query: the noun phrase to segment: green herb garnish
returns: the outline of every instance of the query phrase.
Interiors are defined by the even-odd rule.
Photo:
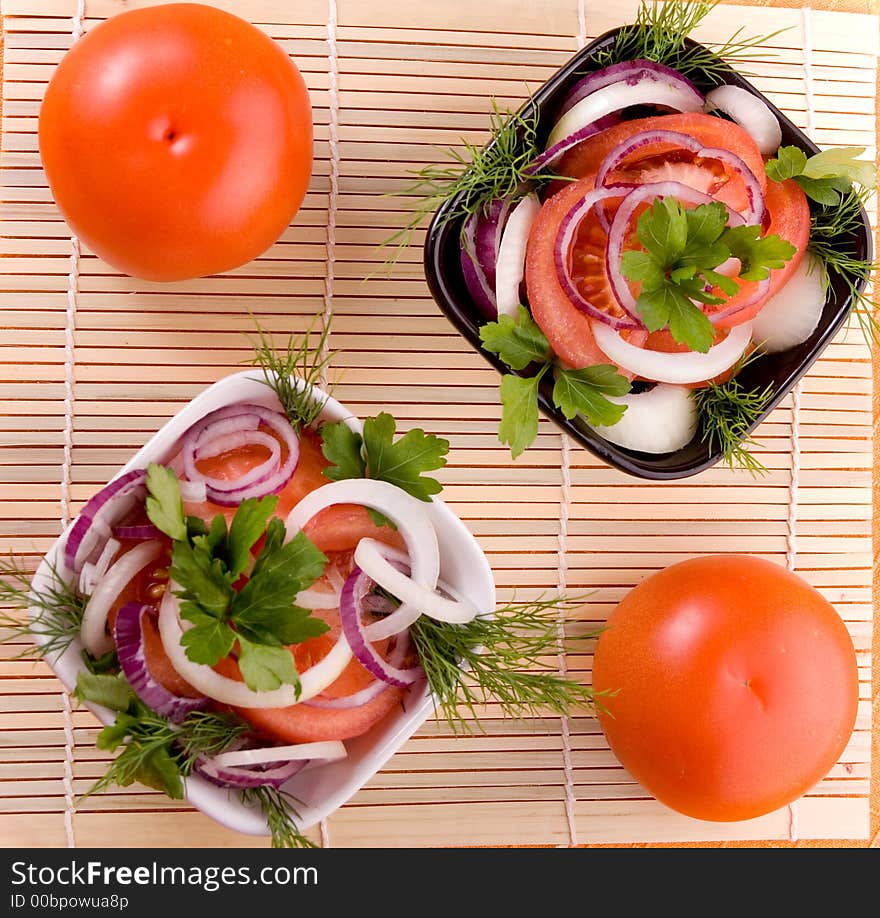
[[[750,281],[767,279],[770,269],[782,267],[795,253],[794,245],[776,235],[761,236],[761,226],[727,227],[728,211],[723,203],[713,202],[687,210],[675,197],[658,198],[637,220],[637,238],[645,249],[625,251],[620,270],[630,280],[642,283],[635,308],[648,330],[653,332],[667,327],[676,341],[702,353],[709,351],[715,339],[715,331],[708,317],[694,302],[721,306],[726,298],[712,292],[716,287],[729,296],[736,294],[740,286],[732,279],[713,270],[732,256],[742,261],[741,279]]]
[[[593,708],[596,699],[591,687],[561,676],[547,665],[546,658],[560,652],[559,615],[582,604],[582,598],[558,598],[506,605],[498,609],[494,617],[479,616],[465,625],[443,623],[422,615],[411,627],[411,635],[438,709],[454,731],[470,729],[471,724],[462,717],[459,707],[463,703],[479,726],[477,707],[492,701],[497,702],[506,716],[516,718],[548,712],[566,717],[577,707]]]
[[[854,184],[870,189],[874,186],[876,177],[875,168],[872,163],[856,158],[865,153],[864,147],[847,147],[825,150],[808,158],[802,149],[794,146],[779,147],[776,158],[768,160],[765,167],[768,177],[775,181],[780,182],[791,179],[798,183],[808,197],[819,204],[829,206],[840,205],[847,194],[851,192]]]
[[[260,367],[264,377],[261,381],[275,392],[289,421],[295,430],[300,430],[311,426],[323,410],[325,399],[316,396],[312,388],[321,385],[332,354],[326,350],[330,331],[330,322],[325,322],[317,338],[317,342],[313,344],[314,322],[299,340],[290,335],[284,350],[278,349],[261,326],[257,322],[257,340],[252,340],[254,355],[249,362]]]
[[[138,699],[122,675],[96,675],[80,672],[75,693],[79,700],[97,703],[117,712],[116,721],[99,733],[96,744],[98,749],[109,751],[121,750],[106,772],[83,796],[88,796],[114,785],[127,786],[136,781],[163,792],[173,799],[182,799],[184,795],[184,780],[191,772],[199,755],[212,756],[228,750],[250,727],[232,715],[207,712],[191,712],[180,724],[174,724],[149,708]]]
[[[880,342],[880,325],[875,314],[876,306],[871,297],[864,292],[864,288],[879,266],[869,259],[857,257],[852,250],[852,236],[864,232],[862,209],[872,194],[872,189],[851,190],[842,197],[839,204],[831,206],[820,206],[814,209],[811,218],[811,228],[807,251],[820,259],[825,294],[831,292],[831,276],[837,276],[842,280],[851,299],[850,318],[854,316],[869,347]]]
[[[739,379],[739,372],[760,354],[755,350],[751,355],[742,357],[733,368],[731,377],[724,383],[711,382],[693,393],[702,425],[702,442],[706,443],[710,451],[720,449],[723,460],[731,469],[741,469],[747,471],[754,477],[767,474],[767,469],[750,451],[749,447],[757,446],[756,442],[748,433],[766,407],[773,395],[773,387],[770,383],[763,389],[746,389]]]
[[[50,566],[51,582],[38,591],[32,587],[33,573],[26,570],[18,560],[10,556],[9,560],[0,561],[0,604],[19,610],[24,615],[18,616],[6,610],[0,610],[0,625],[7,633],[5,640],[23,638],[42,641],[35,648],[40,657],[53,656],[64,652],[79,635],[83,615],[88,598],[79,594],[76,589],[63,578],[56,567]],[[20,657],[31,654],[32,649],[28,647],[16,656]]]
[[[506,315],[500,315],[497,321],[484,324],[479,330],[484,349],[498,355],[511,369],[520,371],[532,364],[539,364],[537,372],[532,376],[503,375],[500,387],[502,417],[499,429],[499,440],[510,447],[512,458],[517,458],[537,437],[539,420],[538,393],[540,383],[545,374],[554,367],[555,357],[548,341],[525,307],[520,306],[516,320]],[[580,413],[592,426],[611,426],[619,421],[626,407],[610,401],[606,396],[621,396],[629,392],[631,386],[614,365],[606,364],[575,370],[555,366],[555,380],[552,396],[554,403],[569,420]]]
[[[442,490],[441,482],[423,473],[445,467],[449,444],[446,439],[430,434],[419,428],[414,428],[395,440],[396,426],[394,418],[383,411],[377,416],[364,420],[362,435],[352,430],[343,421],[322,425],[321,430],[323,454],[332,464],[324,470],[325,477],[335,481],[353,478],[370,478],[387,482],[426,502]],[[388,521],[374,511],[370,513],[379,526]]]
[[[258,803],[266,816],[273,848],[317,848],[317,845],[300,832],[296,822],[299,817],[295,807],[296,801],[289,794],[269,785],[241,790],[241,798],[244,803]]]
[[[312,584],[322,573],[327,560],[302,531],[285,544],[285,524],[278,518],[270,519],[277,503],[277,496],[242,500],[228,528],[224,515],[215,516],[209,527],[194,519],[184,520],[178,479],[172,470],[150,465],[147,478],[147,514],[154,524],[173,539],[170,575],[179,587],[180,615],[194,625],[184,633],[181,642],[190,661],[213,666],[239,646],[238,664],[246,685],[254,691],[268,691],[290,683],[299,691],[299,678],[288,646],[324,634],[329,625],[294,603],[299,592]],[[266,539],[243,586],[234,588],[253,560],[251,549],[263,535]]]
[[[669,66],[686,76],[693,76],[711,83],[722,83],[732,70],[732,65],[772,54],[762,48],[773,38],[786,30],[782,29],[765,35],[746,37],[744,27],[738,29],[728,41],[696,47],[690,46],[686,40],[718,4],[719,0],[669,0],[663,3],[642,1],[635,22],[619,31],[612,45],[595,56],[596,69],[624,61],[646,59]]]

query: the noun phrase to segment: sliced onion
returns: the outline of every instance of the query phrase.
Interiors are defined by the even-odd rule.
[[[339,504],[359,504],[377,510],[395,523],[407,547],[413,580],[427,591],[434,591],[439,576],[440,560],[436,532],[421,502],[395,486],[386,482],[370,479],[348,479],[325,485],[309,493],[292,510],[286,519],[287,537],[292,538],[316,514],[327,507]],[[418,618],[422,610],[408,605],[404,597],[399,597],[405,602],[397,611],[400,620],[409,619],[408,623],[400,626],[397,630],[402,631]],[[377,640],[371,624],[369,634],[371,640]]]
[[[265,496],[279,491],[295,473],[299,457],[299,439],[286,417],[279,412],[257,405],[240,403],[219,409],[205,416],[184,435],[182,450],[183,467],[187,479],[192,482],[202,482],[205,486],[206,498],[219,505],[233,506],[248,498]],[[198,458],[209,458],[229,449],[237,448],[252,442],[269,449],[270,455],[265,461],[247,472],[239,479],[230,481],[202,474],[196,466]],[[278,436],[273,437],[257,429],[261,423]],[[287,448],[287,455],[282,464],[280,460],[281,444]]]
[[[301,591],[297,596],[295,604],[303,609],[316,610],[337,609],[339,604],[339,593],[334,590],[326,591],[309,589]]]
[[[329,709],[349,709],[363,706],[388,689],[388,683],[376,677],[373,682],[363,689],[350,695],[331,698],[319,696],[304,702],[307,706]],[[388,657],[387,661],[391,666],[399,668],[404,660],[410,645],[409,632],[405,631],[393,637],[394,644]]]
[[[116,556],[121,546],[120,542],[113,538],[109,538],[97,560],[94,564],[87,562],[83,565],[80,578],[80,592],[86,596],[90,596],[106,573],[110,565]]]
[[[481,310],[490,318],[497,317],[496,291],[496,270],[502,234],[510,211],[510,201],[497,199],[479,209],[464,221],[460,238],[462,270],[470,293]]]
[[[188,658],[181,642],[184,632],[179,616],[179,600],[175,594],[181,588],[171,580],[163,597],[159,614],[159,630],[164,648],[175,670],[196,690],[219,702],[238,707],[263,708],[287,707],[317,695],[338,678],[352,658],[351,650],[342,634],[328,654],[300,675],[300,695],[296,694],[294,685],[283,685],[276,690],[254,692],[243,682],[224,676],[205,664],[195,663]]]
[[[629,192],[617,210],[610,228],[606,250],[606,270],[613,293],[622,309],[631,316],[636,316],[636,299],[621,272],[620,267],[623,255],[623,248],[631,219],[640,204],[658,198],[673,197],[681,201],[699,205],[714,202],[710,196],[675,181],[663,181],[638,186]],[[729,217],[728,224],[739,225],[744,222],[741,216],[728,208]]]
[[[779,150],[782,140],[781,124],[768,106],[759,98],[743,88],[732,85],[722,85],[709,92],[706,97],[705,109],[708,113],[714,110],[720,110],[729,116],[745,130],[755,141],[761,153],[767,157]]]
[[[207,500],[207,484],[203,481],[190,481],[183,479],[179,482],[182,500],[195,503],[201,503]]]
[[[622,338],[618,333],[599,322],[594,321],[591,326],[599,348],[618,366],[648,380],[685,385],[714,378],[729,369],[743,354],[751,339],[751,323],[744,323],[733,328],[725,339],[712,347],[705,353],[690,351],[678,353],[666,353],[633,346]]]
[[[478,611],[470,602],[461,602],[443,597],[434,589],[426,588],[392,564],[385,555],[385,546],[371,539],[362,539],[355,550],[354,563],[380,586],[401,601],[401,606],[388,617],[372,624],[364,630],[369,641],[373,641],[390,636],[413,623],[401,626],[408,616],[399,614],[402,609],[410,608],[437,620],[462,625],[477,617]]]
[[[142,525],[127,525],[114,527],[113,532],[114,538],[119,539],[133,541],[145,541],[151,539],[162,538],[162,532],[155,526],[151,524],[144,524]]]
[[[587,315],[616,329],[634,329],[642,327],[642,323],[635,316],[635,298],[629,296],[632,301],[630,308],[620,303],[625,313],[623,317],[614,316],[596,307],[582,295],[574,280],[569,265],[569,254],[576,234],[582,222],[596,205],[602,201],[615,197],[627,196],[631,193],[628,185],[624,190],[618,186],[610,186],[606,188],[594,188],[572,207],[560,223],[554,247],[554,256],[557,278],[563,290],[574,305]]]
[[[823,287],[821,266],[807,254],[784,286],[769,299],[752,322],[752,336],[755,343],[766,353],[776,353],[797,345],[807,340],[818,326],[826,301],[826,292]]]
[[[191,711],[202,710],[208,706],[210,700],[205,697],[188,697],[175,695],[158,682],[150,672],[146,659],[143,628],[143,616],[150,612],[150,607],[136,602],[128,602],[123,605],[118,612],[114,627],[115,642],[121,669],[132,688],[141,700],[154,711],[179,724]]]
[[[308,763],[306,760],[286,762],[271,768],[257,767],[219,767],[213,758],[199,756],[194,765],[194,770],[208,781],[216,786],[227,788],[244,789],[267,786],[280,787],[294,776],[305,768]]]
[[[684,447],[693,439],[698,423],[698,412],[690,388],[660,383],[646,392],[632,393],[619,397],[608,396],[609,400],[617,404],[627,405],[621,420],[612,426],[598,426],[593,429],[606,440],[629,449],[650,454],[664,454],[674,452]]]
[[[541,205],[535,194],[527,194],[511,211],[501,237],[496,266],[496,293],[497,313],[515,317],[521,302],[520,289],[523,277],[527,243],[531,227],[535,218],[540,211]]]
[[[85,608],[81,625],[80,635],[83,645],[93,656],[98,657],[110,651],[114,646],[112,637],[106,632],[107,617],[113,605],[126,585],[145,567],[159,558],[164,548],[162,541],[155,540],[139,544],[121,556],[109,569],[93,593]]]
[[[318,760],[330,761],[347,757],[347,751],[343,743],[338,741],[322,741],[283,746],[269,746],[231,751],[218,754],[212,759],[219,768],[236,767],[246,767],[295,761]]]
[[[375,677],[390,685],[402,688],[409,686],[419,679],[423,672],[420,666],[404,669],[400,669],[384,659],[378,654],[368,641],[362,621],[364,597],[369,593],[373,586],[373,582],[356,564],[345,583],[340,598],[340,615],[343,631],[355,657],[362,666]],[[358,547],[368,541],[363,539]]]
[[[601,118],[634,105],[658,105],[682,112],[695,112],[703,109],[704,98],[689,81],[674,71],[658,72],[653,68],[642,68],[638,73],[597,89],[575,104],[557,122],[549,136],[544,153],[533,164],[542,167],[556,159],[583,139],[583,132]]]
[[[110,528],[125,517],[145,495],[146,470],[138,469],[124,474],[113,480],[87,501],[70,531],[64,547],[64,563],[72,573],[78,574],[86,561],[91,559],[101,543],[103,537],[109,535]]]

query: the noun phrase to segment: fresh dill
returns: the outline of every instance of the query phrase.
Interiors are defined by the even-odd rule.
[[[296,811],[293,798],[279,789],[269,785],[242,790],[241,797],[244,803],[259,804],[267,820],[273,848],[314,848],[319,847],[298,829],[297,822],[299,815]]]
[[[763,389],[747,389],[739,380],[739,372],[758,355],[759,351],[754,351],[750,356],[742,358],[734,367],[732,376],[725,382],[719,383],[714,382],[693,392],[702,425],[702,442],[706,443],[710,451],[720,449],[724,462],[732,469],[743,469],[754,477],[766,475],[769,470],[749,450],[758,444],[748,433],[765,409],[773,395],[773,387],[770,383]]]
[[[533,162],[540,152],[537,142],[539,111],[535,109],[528,115],[500,110],[493,98],[490,119],[491,141],[484,147],[463,140],[463,149],[447,148],[444,152],[453,163],[448,166],[429,165],[416,172],[411,172],[418,180],[395,196],[413,199],[413,206],[408,208],[409,221],[383,243],[383,247],[394,247],[397,254],[410,245],[417,230],[443,203],[457,196],[457,205],[443,213],[443,222],[472,215],[495,199],[514,199],[524,194],[527,187],[533,190],[553,176],[532,171]],[[391,264],[397,258],[396,254],[390,260]]]
[[[275,392],[292,426],[297,430],[310,427],[323,410],[325,400],[316,397],[312,388],[322,384],[326,369],[334,354],[326,350],[330,331],[330,322],[324,322],[320,332],[315,331],[317,316],[301,338],[289,336],[286,346],[282,348],[276,347],[271,338],[255,319],[257,339],[250,339],[254,349],[254,355],[247,362],[262,369],[263,377],[261,381]]]
[[[18,657],[28,656],[35,652],[43,657],[62,654],[79,635],[83,615],[88,598],[80,595],[62,576],[55,566],[50,566],[51,582],[39,590],[32,587],[33,573],[28,571],[18,560],[10,556],[9,560],[0,561],[0,605],[9,606],[25,614],[21,617],[7,610],[0,610],[0,627],[7,631],[6,639],[27,638],[39,641],[35,649],[29,647],[19,653]]]
[[[839,203],[832,205],[821,205],[814,208],[811,217],[811,228],[807,251],[820,259],[823,273],[823,286],[827,294],[831,289],[831,274],[839,277],[843,282],[851,300],[850,317],[855,317],[869,346],[880,342],[880,324],[875,313],[875,305],[871,297],[864,292],[867,283],[878,266],[868,258],[859,258],[852,250],[852,241],[856,235],[864,232],[862,209],[874,191],[870,188],[862,188],[843,195]]]
[[[582,598],[553,598],[509,605],[499,608],[494,617],[480,616],[463,625],[443,623],[422,615],[411,627],[411,635],[438,709],[454,731],[471,727],[460,713],[460,703],[467,708],[478,725],[477,707],[491,701],[498,703],[506,716],[517,718],[541,712],[567,716],[576,708],[595,709],[595,697],[591,687],[567,678],[548,668],[546,658],[560,651],[559,614],[578,606]]]
[[[718,4],[721,0],[669,0],[663,4],[642,0],[635,22],[618,31],[612,46],[595,54],[597,69],[628,60],[646,59],[669,66],[685,76],[692,76],[714,84],[724,82],[725,77],[732,72],[732,65],[760,56],[769,56],[772,52],[758,50],[783,30],[779,30],[762,36],[746,36],[741,26],[727,42],[696,46],[686,40]]]

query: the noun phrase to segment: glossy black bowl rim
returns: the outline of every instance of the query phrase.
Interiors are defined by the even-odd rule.
[[[695,475],[717,464],[724,457],[719,448],[709,452],[703,460],[684,465],[668,464],[678,453],[665,454],[667,467],[657,466],[657,457],[622,449],[599,436],[584,423],[578,424],[567,420],[552,403],[552,382],[545,376],[539,388],[538,401],[542,413],[566,433],[609,465],[636,477],[651,480],[674,480]],[[482,349],[478,329],[486,320],[482,317],[473,322],[461,306],[446,280],[441,258],[443,238],[458,226],[457,219],[448,217],[463,199],[460,193],[444,202],[436,212],[428,228],[424,249],[424,266],[426,279],[433,297],[445,315],[486,361],[502,374],[531,375],[527,372],[512,371],[496,355]],[[852,294],[839,298],[834,311],[800,363],[780,381],[764,410],[747,432],[746,437],[779,405],[816,361],[847,320],[853,300]],[[534,117],[536,109],[551,104],[572,79],[591,68],[584,67],[597,52],[606,48],[627,25],[606,32],[577,53],[524,103],[518,113],[524,120]],[[778,120],[785,136],[793,137],[809,156],[819,152],[819,148],[770,101],[738,73],[729,69],[724,75],[725,82],[746,89],[764,102]],[[872,232],[867,214],[863,208],[861,214],[864,237],[859,236],[867,260],[872,257]],[[756,360],[755,364],[772,359],[777,355],[768,355]],[[689,39],[690,46],[708,50]],[[856,286],[860,291],[865,287],[863,282]],[[471,304],[470,312],[476,317],[476,311]]]

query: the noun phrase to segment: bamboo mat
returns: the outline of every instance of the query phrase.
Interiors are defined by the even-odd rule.
[[[223,5],[266,29],[292,55],[305,76],[314,106],[315,173],[303,208],[280,241],[259,260],[226,276],[164,286],[123,278],[74,242],[51,201],[36,151],[37,114],[46,81],[76,32],[133,3],[89,0],[81,20],[74,0],[5,0],[2,145],[0,177],[0,547],[37,560],[84,501],[172,414],[210,382],[242,367],[251,312],[274,333],[301,332],[317,312],[332,316],[337,396],[362,416],[389,409],[404,427],[421,426],[452,441],[443,495],[479,538],[496,573],[500,598],[528,598],[560,588],[591,597],[566,626],[571,635],[594,629],[635,582],[669,563],[707,552],[751,552],[791,566],[832,600],[852,632],[859,658],[862,697],[856,730],[840,762],[820,785],[792,807],[748,823],[712,824],[681,818],[649,798],[617,764],[591,718],[506,721],[487,708],[484,734],[454,737],[443,723],[429,721],[363,790],[313,834],[327,846],[541,845],[838,840],[864,844],[870,831],[872,577],[871,506],[871,357],[857,332],[840,335],[802,384],[757,432],[769,476],[757,480],[719,467],[678,483],[642,483],[604,466],[542,419],[539,440],[515,465],[497,441],[498,377],[460,338],[429,297],[421,267],[421,236],[390,273],[376,270],[387,255],[375,247],[400,225],[401,202],[388,194],[407,185],[406,171],[437,160],[439,146],[485,140],[492,97],[514,108],[590,38],[633,17],[633,0],[594,4],[576,0],[392,3],[385,0],[237,0]],[[188,807],[140,787],[77,799],[104,769],[104,757],[94,749],[97,721],[72,707],[44,663],[9,659],[18,648],[0,645],[0,846],[263,846],[267,841],[233,834]],[[751,33],[788,29],[773,42],[776,55],[749,64],[755,84],[822,146],[864,144],[875,159],[877,15],[728,6],[717,10],[697,38],[724,41],[745,21]],[[590,679],[590,645],[558,663],[574,676]]]

